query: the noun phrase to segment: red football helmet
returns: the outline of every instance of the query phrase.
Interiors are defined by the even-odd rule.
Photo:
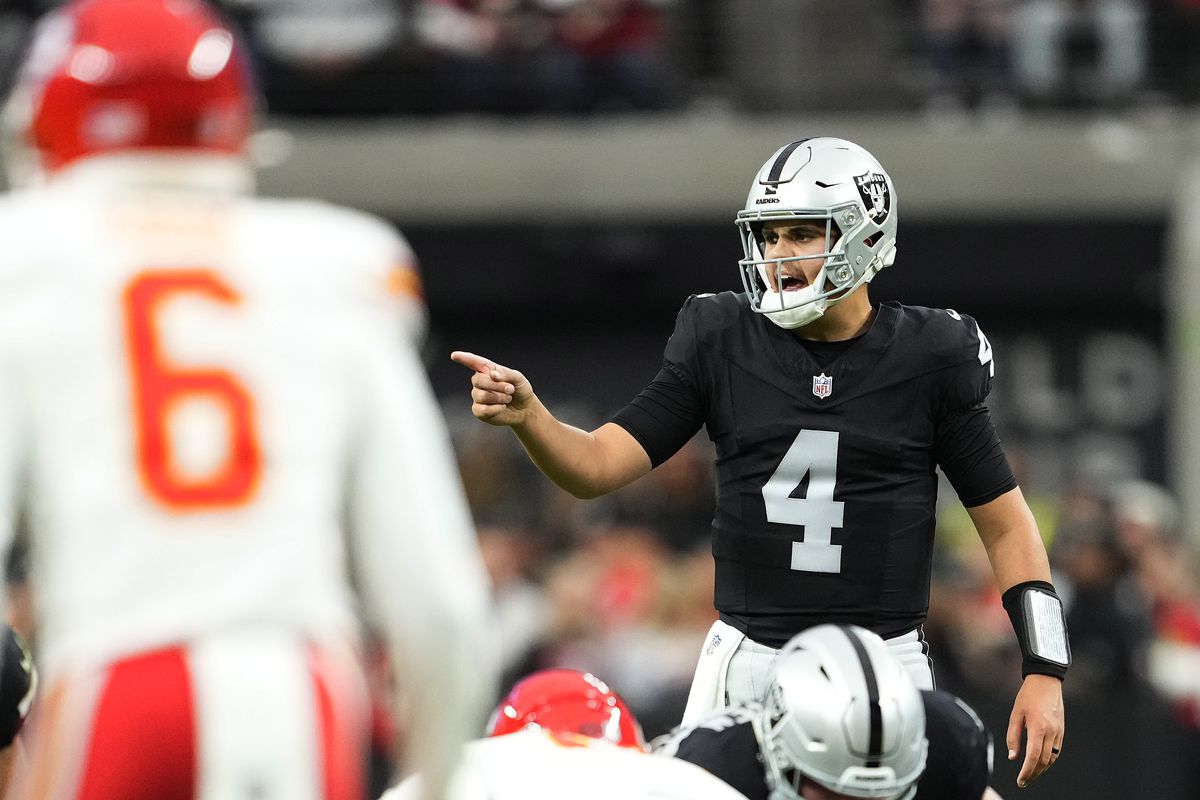
[[[38,27],[13,94],[9,122],[39,155],[42,168],[53,171],[85,155],[135,149],[154,149],[241,153],[253,126],[257,97],[248,65],[233,29],[200,0],[75,0],[45,18]]]
[[[548,669],[534,673],[518,682],[501,702],[493,714],[488,726],[488,736],[501,736],[534,726],[558,734],[573,734],[606,741],[619,746],[645,750],[645,741],[641,726],[623,700],[603,682],[589,673],[567,669]]]

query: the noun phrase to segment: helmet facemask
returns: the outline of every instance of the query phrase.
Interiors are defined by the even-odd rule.
[[[773,214],[760,221],[748,218],[744,221],[739,217],[739,225],[743,230],[743,259],[739,260],[743,285],[750,296],[752,310],[770,316],[773,321],[785,328],[802,327],[820,318],[828,307],[835,304],[853,289],[846,284],[852,277],[843,248],[840,232],[830,213],[798,210],[784,217]],[[799,222],[812,221],[824,228],[825,245],[821,253],[809,255],[769,259],[765,257],[764,231],[765,223],[775,219]],[[772,286],[783,288],[784,264],[797,261],[813,261],[821,258],[823,263],[815,279],[802,289],[787,291],[775,290]]]
[[[752,308],[787,330],[810,324],[874,277],[879,270],[892,264],[895,256],[896,218],[891,180],[872,156],[858,146],[840,139],[820,138],[800,141],[780,149],[759,171],[743,209],[735,216],[744,252],[738,268]],[[826,242],[821,254],[767,260],[762,235],[763,226],[770,221],[808,221],[825,226]],[[771,277],[778,288],[785,262],[822,258],[822,267],[815,280],[799,291],[773,291]]]

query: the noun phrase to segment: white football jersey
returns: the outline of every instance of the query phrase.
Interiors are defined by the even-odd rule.
[[[228,159],[108,156],[81,161],[50,184],[0,199],[0,519],[25,525],[32,536],[31,583],[37,596],[39,664],[50,677],[64,665],[91,665],[212,632],[261,627],[299,631],[315,638],[358,636],[358,610],[347,576],[352,568],[371,618],[395,643],[425,650],[434,679],[446,680],[469,665],[446,663],[473,649],[486,605],[486,581],[445,426],[410,337],[421,316],[411,252],[390,226],[368,215],[315,202],[259,199],[243,193],[250,174]],[[463,638],[436,652],[457,631]],[[491,687],[475,678],[480,697]]]
[[[472,742],[464,748],[462,761],[453,777],[447,800],[646,800],[745,800],[745,796],[700,767],[678,759],[650,754],[591,738],[559,736],[536,728]],[[419,796],[421,776],[413,776],[383,795],[381,800],[416,800]]]

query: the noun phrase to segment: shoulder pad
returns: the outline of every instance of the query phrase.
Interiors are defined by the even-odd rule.
[[[938,360],[956,364],[976,359],[981,366],[992,362],[992,347],[974,318],[951,309],[940,309],[917,306],[900,306],[900,327],[906,340],[914,343]]]
[[[681,314],[689,314],[695,317],[699,323],[708,327],[723,327],[730,324],[739,317],[741,306],[745,305],[744,296],[727,291],[719,293],[692,294],[685,302]]]

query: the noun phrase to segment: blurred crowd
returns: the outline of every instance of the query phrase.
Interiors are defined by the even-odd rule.
[[[512,115],[674,110],[715,105],[756,112],[924,107],[932,113],[1015,113],[1023,109],[1160,107],[1194,103],[1200,96],[1200,0],[853,0],[825,5],[769,0],[749,4],[733,0],[224,0],[218,3],[245,31],[272,112],[284,114],[401,114],[480,113]],[[55,0],[0,0],[0,79],[7,82],[30,25]]]
[[[496,588],[494,629],[508,682],[536,667],[557,666],[591,669],[618,684],[653,736],[677,721],[683,707],[700,643],[714,616],[709,535],[714,493],[711,446],[703,434],[641,481],[606,498],[578,502],[537,473],[509,431],[481,425],[452,397],[446,405],[470,502],[477,517],[486,562]],[[1161,700],[1182,726],[1200,732],[1200,559],[1181,526],[1176,499],[1157,483],[1125,480],[1112,485],[1074,484],[1049,495],[1022,481],[1048,547],[1057,587],[1065,602],[1074,662],[1064,688],[1069,706],[1083,708],[1093,699],[1112,709],[1111,698],[1144,692]],[[1010,696],[1020,681],[1020,653],[981,543],[948,485],[942,490],[927,634],[935,660],[939,684],[965,696]],[[598,423],[580,407],[576,424]]]

